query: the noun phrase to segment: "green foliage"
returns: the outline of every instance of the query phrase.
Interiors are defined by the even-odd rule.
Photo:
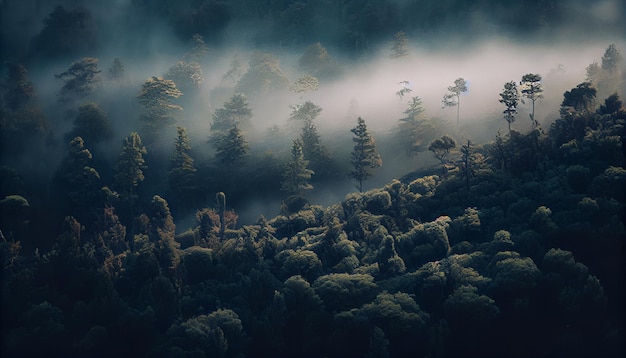
[[[204,81],[202,68],[198,62],[192,61],[180,61],[168,69],[165,79],[173,81],[178,89],[184,93],[193,93],[198,90]]]
[[[399,143],[408,155],[412,156],[426,149],[426,143],[432,140],[437,129],[433,121],[425,115],[425,111],[421,99],[417,96],[412,97],[406,110],[404,111],[405,117],[399,119],[399,123],[396,129],[396,134],[399,139]]]
[[[444,169],[447,162],[450,151],[456,147],[456,143],[453,139],[446,135],[445,135],[440,138],[436,139],[429,144],[428,150],[432,152],[434,155],[444,166]]]
[[[222,108],[216,109],[212,116],[213,120],[211,124],[212,140],[217,140],[218,137],[229,130],[234,126],[237,126],[243,128],[248,128],[250,125],[250,119],[252,116],[252,111],[248,106],[247,97],[243,94],[239,93],[232,96],[229,101],[225,102]]]
[[[353,169],[349,174],[350,177],[358,182],[357,188],[362,192],[363,186],[363,181],[372,176],[373,174],[371,170],[382,166],[382,160],[376,149],[375,142],[367,130],[367,127],[364,120],[359,116],[357,126],[350,131],[354,134],[353,140],[354,144],[354,148],[351,154],[351,162]]]
[[[522,76],[520,83],[520,87],[522,96],[532,101],[532,111],[530,117],[534,129],[538,127],[539,123],[535,116],[535,102],[539,99],[543,99],[543,88],[541,82],[542,78],[541,75],[529,73]]]
[[[321,276],[315,280],[313,287],[318,295],[321,297],[327,310],[339,312],[353,308],[358,308],[364,304],[372,301],[375,297],[378,287],[373,281],[373,276],[366,274],[354,274],[340,273]]]

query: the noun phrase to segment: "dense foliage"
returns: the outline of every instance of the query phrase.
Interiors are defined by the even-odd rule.
[[[271,127],[264,137],[254,132],[254,103],[291,88],[275,55],[254,51],[244,72],[236,57],[222,80],[223,102],[204,112],[206,127],[188,130],[180,112],[201,105],[203,76],[215,78],[202,61],[208,52],[202,36],[223,30],[229,22],[243,17],[271,23],[286,44],[306,41],[320,16],[333,14],[346,24],[340,42],[355,51],[371,47],[368,40],[381,34],[396,33],[392,61],[405,57],[406,33],[391,30],[392,19],[407,25],[402,10],[417,6],[411,2],[357,1],[266,2],[218,1],[134,1],[132,5],[165,19],[194,46],[164,72],[136,83],[132,90],[124,83],[127,72],[119,57],[113,60],[109,80],[101,79],[98,58],[83,57],[59,74],[60,100],[54,110],[40,104],[26,67],[16,62],[8,66],[0,98],[0,171],[1,355],[61,357],[109,356],[160,357],[505,357],[514,356],[621,357],[624,353],[624,256],[626,192],[626,147],[625,66],[618,49],[611,44],[599,65],[591,64],[580,84],[564,93],[560,107],[542,128],[534,112],[535,101],[546,94],[539,75],[526,74],[519,83],[507,82],[500,96],[509,130],[484,143],[468,139],[458,128],[465,128],[459,109],[468,82],[459,77],[444,95],[444,106],[457,106],[456,124],[440,125],[427,115],[418,96],[412,97],[402,119],[390,118],[390,134],[373,139],[363,119],[355,115],[340,144],[323,139],[315,123],[323,109],[302,96],[283,127]],[[93,26],[88,11],[58,8],[51,13],[29,51],[32,59],[64,52],[59,38],[67,36],[66,46],[94,49]],[[324,47],[317,41],[305,49],[298,65],[309,73],[291,90],[298,95],[324,91],[323,84],[339,70]],[[437,166],[405,169],[406,175],[374,190],[364,190],[363,182],[376,175],[388,149],[401,147],[396,153],[436,157]],[[237,210],[256,199],[262,201],[274,196],[283,199],[279,214],[240,224]],[[320,206],[315,195],[350,177],[358,186],[335,204]],[[441,8],[428,8],[407,32],[434,24],[445,9],[467,9],[473,1],[444,1]],[[530,131],[518,131],[513,119],[522,95],[533,103]],[[519,7],[545,17],[564,4],[529,0]],[[533,32],[532,26],[551,26],[533,18],[527,22],[510,22],[510,28]],[[137,103],[136,119],[115,110],[125,100]]]

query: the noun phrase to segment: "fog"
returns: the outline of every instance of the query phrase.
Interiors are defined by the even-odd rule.
[[[469,16],[475,36],[451,36],[450,41],[434,29],[422,38],[416,30],[408,31],[408,56],[390,59],[391,36],[383,36],[356,55],[333,43],[322,43],[328,50],[337,71],[330,77],[320,76],[319,90],[295,94],[287,89],[266,92],[248,98],[252,114],[252,129],[245,134],[253,150],[267,150],[267,129],[274,125],[279,127],[284,138],[271,144],[277,158],[286,159],[291,143],[299,134],[287,123],[292,107],[310,100],[323,109],[315,121],[323,145],[338,164],[347,165],[352,143],[350,129],[355,126],[357,117],[364,118],[383,155],[383,165],[367,183],[367,188],[374,188],[434,162],[430,152],[424,151],[413,157],[389,150],[392,135],[411,97],[420,96],[426,115],[443,123],[444,132],[460,140],[471,139],[481,144],[492,140],[498,130],[507,128],[498,99],[505,81],[519,81],[524,74],[535,73],[542,75],[545,97],[536,103],[537,118],[545,129],[558,117],[558,108],[564,92],[585,81],[585,67],[594,62],[599,62],[607,46],[614,42],[622,52],[626,45],[618,33],[611,33],[622,19],[620,1],[599,1],[589,8],[586,22],[594,33],[572,32],[579,20],[559,28],[551,27],[550,36],[512,36],[510,29],[499,31],[501,25],[487,21],[483,12],[472,12]],[[60,104],[57,98],[63,82],[53,76],[62,72],[73,62],[87,56],[98,58],[103,82],[101,88],[88,99],[99,104],[107,114],[113,127],[114,139],[94,149],[112,166],[120,151],[122,140],[130,131],[139,130],[142,109],[135,98],[145,80],[153,76],[162,76],[193,47],[174,25],[151,7],[139,14],[137,1],[73,1],[3,1],[3,48],[3,62],[20,61],[25,63],[37,94],[36,100],[52,126],[57,142],[64,142],[63,135],[71,130],[78,103]],[[305,40],[314,35],[301,36],[304,40],[287,46],[282,40],[258,39],[271,30],[259,27],[246,28],[245,18],[236,18],[222,28],[219,36],[205,36],[210,51],[202,62],[203,80],[196,94],[183,94],[184,109],[178,116],[178,121],[161,136],[158,153],[165,155],[172,149],[176,124],[188,128],[197,165],[213,160],[213,150],[208,142],[212,113],[235,93],[236,82],[224,78],[235,55],[240,60],[244,74],[255,49],[271,54],[280,63],[280,69],[290,83],[306,73],[298,64],[305,48],[318,40]],[[90,13],[98,44],[51,57],[37,54],[33,39],[44,30],[43,20],[52,12],[58,3],[70,10],[82,5]],[[316,188],[309,197],[312,204],[330,205],[356,189],[343,172],[334,185],[325,184]],[[245,202],[245,207],[236,207],[242,222],[253,222],[261,213],[271,217],[279,211],[281,198],[271,200],[254,198]],[[468,91],[461,96],[460,129],[455,128],[456,108],[442,108],[441,101],[449,86],[460,76],[468,82]],[[119,83],[106,78],[114,58],[119,58],[125,67],[126,77]],[[530,128],[528,117],[530,102],[520,106],[513,128],[523,132]],[[58,163],[64,154],[64,146],[60,144],[49,151],[48,163]],[[408,81],[410,92],[402,98],[395,93],[402,88],[401,81]],[[410,8],[411,1],[395,1],[398,10]],[[209,194],[207,205],[214,205]]]

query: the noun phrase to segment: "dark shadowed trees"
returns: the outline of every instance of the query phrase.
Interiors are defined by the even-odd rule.
[[[242,132],[237,125],[233,125],[228,131],[221,136],[217,138],[213,145],[216,151],[216,158],[221,165],[224,165],[232,168],[236,164],[240,163],[249,150],[248,142]]]
[[[312,189],[313,187],[309,182],[314,172],[307,167],[309,162],[305,160],[302,148],[301,140],[297,139],[292,142],[291,157],[289,161],[285,164],[281,186],[281,190],[288,195],[288,204],[297,200],[300,201],[304,198],[304,191]]]
[[[64,84],[61,90],[59,97],[59,102],[67,102],[76,99],[82,99],[92,94],[101,84],[101,80],[99,75],[101,71],[98,67],[99,60],[97,58],[85,57],[80,60],[73,63],[64,72],[55,75],[56,78],[63,80]]]
[[[223,107],[216,109],[212,116],[211,131],[211,136],[210,140],[214,141],[231,129],[234,126],[247,130],[250,126],[250,119],[252,116],[252,112],[248,104],[247,97],[243,94],[239,93],[232,96],[228,101],[224,103]]]
[[[146,169],[145,162],[143,157],[147,152],[138,133],[132,132],[129,136],[125,138],[122,151],[114,168],[115,172],[114,177],[114,188],[123,195],[131,198],[134,197],[138,185],[145,179],[143,171]]]
[[[11,62],[7,66],[7,73],[4,79],[5,92],[4,93],[4,100],[8,109],[13,110],[17,110],[25,106],[28,102],[35,94],[34,86],[28,77],[28,72],[24,66],[20,63]]]
[[[89,143],[97,144],[97,143],[111,139],[113,134],[111,128],[110,122],[106,114],[98,104],[91,102],[81,105],[78,109],[78,114],[74,121],[74,127],[67,137],[72,138],[79,136]]]
[[[168,173],[168,182],[170,190],[175,194],[171,201],[180,207],[190,206],[198,202],[199,198],[198,185],[195,165],[194,160],[191,156],[191,148],[185,127],[178,127],[174,153],[170,163],[170,169]]]
[[[351,156],[351,162],[353,169],[349,174],[350,178],[354,179],[357,183],[357,187],[360,192],[362,192],[363,186],[363,181],[372,176],[372,169],[382,166],[382,160],[377,151],[374,139],[369,133],[365,121],[359,116],[357,126],[350,131],[354,134],[353,140],[354,146]]]

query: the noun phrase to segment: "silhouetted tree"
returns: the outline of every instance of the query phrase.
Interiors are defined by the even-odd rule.
[[[89,143],[97,144],[99,142],[108,140],[112,138],[112,132],[109,119],[106,114],[98,104],[94,103],[85,103],[79,107],[77,116],[74,121],[74,128],[67,136],[71,138],[79,136],[81,137]]]
[[[348,174],[352,179],[356,180],[358,184],[357,187],[360,192],[362,192],[363,186],[363,181],[372,176],[372,172],[371,170],[382,166],[382,160],[376,149],[375,142],[367,130],[366,122],[359,116],[357,126],[350,131],[354,134],[353,141],[355,144],[351,156],[351,163],[354,169]]]
[[[425,114],[425,110],[419,96],[412,97],[406,110],[404,111],[405,117],[401,118],[397,130],[400,143],[408,155],[412,156],[426,149],[426,144],[433,138],[436,128],[432,121]]]
[[[180,205],[188,205],[198,202],[198,199],[196,170],[193,159],[190,154],[191,148],[185,127],[177,127],[177,137],[175,143],[175,149],[173,158],[171,159],[170,170],[168,173],[168,181],[170,188],[175,195],[173,199]]]
[[[145,179],[143,171],[145,168],[145,161],[143,157],[147,152],[138,133],[132,132],[129,136],[125,138],[123,148],[118,160],[115,165],[114,184],[114,188],[126,197],[133,198],[139,183]]]
[[[500,97],[499,102],[504,104],[506,108],[503,112],[505,121],[507,121],[508,125],[509,133],[511,130],[511,125],[515,120],[515,115],[517,112],[517,107],[519,103],[519,95],[517,86],[514,80],[509,82],[505,83],[503,91],[500,93]],[[534,100],[533,105],[534,107]]]
[[[444,175],[445,177],[446,171],[446,165],[448,161],[448,157],[452,149],[456,147],[456,142],[450,136],[445,135],[440,138],[436,139],[429,144],[428,150],[432,152],[437,159],[441,162]]]
[[[532,121],[533,128],[537,128],[539,124],[535,117],[535,102],[539,99],[543,98],[542,94],[543,90],[541,82],[542,78],[541,75],[529,73],[522,76],[520,83],[521,92],[524,97],[532,101],[532,111],[530,115],[531,123]]]
[[[309,162],[304,157],[302,149],[302,142],[297,138],[293,143],[291,151],[291,159],[286,163],[283,174],[283,180],[281,186],[281,190],[290,196],[303,197],[304,190],[309,190],[313,188],[309,181],[314,173],[313,171],[307,168]]]
[[[97,58],[85,57],[71,64],[66,71],[55,75],[55,77],[64,81],[59,98],[59,101],[66,102],[75,98],[81,99],[90,95],[100,86],[101,82],[99,75],[101,71],[98,67],[99,60]]]
[[[225,102],[222,108],[216,109],[212,116],[211,130],[212,134],[210,140],[214,141],[231,129],[234,126],[246,129],[250,127],[250,119],[252,116],[252,112],[248,105],[247,99],[244,94],[239,93],[232,96],[229,101]]]
[[[448,107],[452,107],[457,106],[457,128],[459,128],[460,108],[460,97],[461,93],[467,92],[468,89],[466,85],[466,81],[462,78],[455,79],[455,86],[448,86],[448,93],[444,94],[443,101],[442,99],[443,108]]]
[[[404,57],[408,55],[407,42],[407,36],[402,30],[394,34],[394,38],[392,42],[389,57],[393,59],[398,58]]]
[[[8,109],[13,110],[17,110],[25,106],[28,102],[35,94],[34,86],[28,77],[28,73],[25,67],[20,63],[11,62],[7,66],[7,73],[4,82],[6,92],[4,92],[4,100]]]
[[[109,69],[109,77],[115,81],[119,81],[123,79],[126,75],[126,71],[124,66],[121,61],[117,56],[113,61],[112,65]]]
[[[231,167],[239,163],[249,150],[248,142],[237,125],[233,125],[229,130],[215,141],[213,145],[214,145],[216,152],[216,158],[220,164]]]

